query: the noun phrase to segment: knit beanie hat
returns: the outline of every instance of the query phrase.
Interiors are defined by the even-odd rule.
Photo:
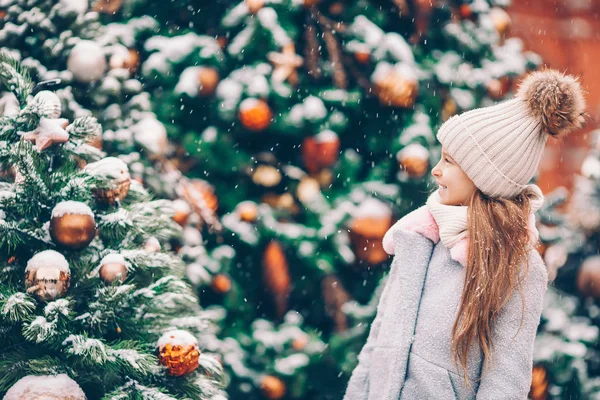
[[[548,135],[558,138],[562,138],[572,131],[583,127],[585,120],[585,102],[580,85],[576,78],[551,69],[533,72],[525,78],[513,99],[491,106],[472,110],[452,117],[443,124],[437,133],[437,137],[445,149],[472,181],[478,189],[488,196],[508,198],[516,196],[524,189],[537,170]]]

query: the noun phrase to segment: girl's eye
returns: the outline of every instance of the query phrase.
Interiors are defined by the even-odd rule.
[[[451,164],[451,162],[446,156],[444,159],[446,162]]]

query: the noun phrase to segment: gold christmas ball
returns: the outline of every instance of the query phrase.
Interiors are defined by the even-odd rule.
[[[304,203],[309,202],[319,197],[321,193],[321,188],[319,182],[315,178],[309,177],[304,177],[299,184],[296,191],[296,195],[299,200]]]
[[[121,160],[115,157],[107,157],[96,162],[88,164],[83,168],[83,172],[101,179],[102,185],[91,190],[98,201],[111,205],[123,200],[128,194],[131,183],[131,177],[127,165]]]
[[[242,221],[251,223],[256,222],[258,215],[258,208],[256,203],[252,201],[244,201],[239,203],[236,207],[236,211]]]
[[[429,151],[423,146],[419,144],[413,143],[400,150],[397,154],[397,158],[400,168],[406,172],[411,178],[420,178],[426,175],[429,169]]]
[[[305,168],[312,174],[314,174],[325,168],[327,168],[333,165],[337,162],[339,156],[340,142],[338,135],[334,132],[330,130],[325,130],[313,137],[306,137],[303,142],[301,152]]]
[[[444,122],[457,113],[457,105],[455,101],[451,98],[447,98],[445,102],[444,103],[442,113],[442,119]]]
[[[260,384],[260,388],[262,392],[265,397],[271,400],[276,400],[281,398],[285,395],[286,391],[286,386],[284,382],[280,378],[273,376],[269,375],[265,375],[262,379]]]
[[[240,103],[238,115],[239,119],[245,128],[251,131],[258,132],[262,131],[268,128],[271,124],[272,112],[267,102],[261,99],[251,98],[247,98]]]
[[[307,336],[302,336],[294,339],[293,338],[292,344],[292,348],[296,351],[300,352],[300,351],[304,350],[309,341]]]
[[[54,206],[50,223],[50,235],[53,241],[60,246],[75,250],[84,248],[92,241],[96,234],[96,225],[93,212],[86,204],[80,202],[70,201],[64,201]]]
[[[418,93],[418,81],[414,76],[413,72],[409,71],[409,67],[393,67],[381,67],[378,73],[374,73],[373,81],[375,85],[375,91],[381,104],[387,106],[407,108],[412,108],[416,100]]]
[[[329,13],[334,16],[341,15],[344,10],[344,4],[341,2],[335,2],[334,4],[333,2],[329,8]]]
[[[366,64],[370,61],[371,56],[369,52],[367,51],[358,51],[354,53],[354,57],[358,63],[363,64],[363,65]]]
[[[358,207],[353,219],[350,223],[350,237],[357,258],[372,265],[376,265],[388,259],[388,255],[383,248],[382,241],[384,235],[392,225],[392,215],[391,210],[385,203],[373,198],[369,198],[361,203]]]
[[[228,292],[230,291],[232,286],[231,281],[231,280],[227,275],[223,274],[216,274],[213,278],[211,285],[212,289],[217,293],[223,294]]]
[[[263,255],[262,263],[263,269],[263,283],[268,292],[272,295],[277,314],[279,318],[283,317],[288,310],[287,305],[288,296],[291,289],[291,278],[289,272],[289,265],[283,249],[278,241],[271,241],[267,246]]]
[[[102,259],[100,263],[99,274],[100,278],[106,283],[109,284],[113,283],[117,279],[123,282],[127,277],[127,268],[130,264],[126,261],[124,257],[119,254],[109,254]]]
[[[79,385],[66,374],[59,374],[57,375],[28,375],[18,380],[5,394],[4,400],[86,400],[85,394]]]
[[[25,284],[27,293],[32,295],[41,301],[52,301],[65,295],[70,285],[70,271],[68,263],[63,255],[53,250],[46,250],[36,254],[28,261],[25,273]]]
[[[198,368],[199,364],[200,351],[198,347],[198,343],[195,337],[187,331],[181,330],[172,330],[164,334],[157,343],[159,364],[167,367],[167,374],[174,376],[186,376]]]
[[[511,19],[508,13],[503,9],[499,7],[494,7],[490,10],[489,15],[493,22],[495,28],[501,36],[507,36],[511,23]]]
[[[248,9],[251,14],[255,14],[264,6],[265,2],[264,0],[244,0],[246,5]]]
[[[528,398],[532,400],[546,400],[548,397],[548,380],[546,371],[544,367],[540,365],[533,367],[532,374],[532,379]]]
[[[219,75],[218,71],[214,68],[210,67],[201,67],[198,73],[199,93],[202,96],[209,96],[213,94],[219,82]]]
[[[107,14],[114,14],[119,11],[122,5],[122,0],[97,0],[92,9],[96,12]]]
[[[303,7],[309,8],[318,5],[320,2],[320,0],[304,0],[303,5],[305,6]]]
[[[276,167],[268,165],[258,165],[252,175],[252,181],[256,184],[264,187],[269,188],[276,186],[281,182],[282,176],[281,172]]]
[[[185,226],[192,211],[189,205],[186,200],[180,199],[175,199],[172,203],[175,213],[172,218],[173,220],[181,226]]]
[[[597,299],[600,298],[600,255],[595,255],[589,257],[584,260],[579,269],[577,276],[577,287],[582,296],[590,296]]]

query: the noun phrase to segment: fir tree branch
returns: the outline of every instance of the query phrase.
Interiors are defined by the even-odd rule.
[[[26,98],[30,95],[33,88],[33,83],[26,68],[21,65],[17,60],[6,53],[0,51],[0,81],[5,88],[15,94],[20,104],[26,104]]]

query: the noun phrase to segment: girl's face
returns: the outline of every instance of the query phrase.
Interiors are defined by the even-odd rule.
[[[442,155],[440,160],[431,173],[436,178],[436,182],[439,186],[439,193],[442,204],[455,206],[462,205],[468,205],[469,199],[476,190],[476,186],[452,158],[446,152],[442,147]]]

